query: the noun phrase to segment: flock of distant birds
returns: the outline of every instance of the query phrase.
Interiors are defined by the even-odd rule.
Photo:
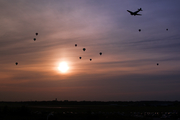
[[[136,14],[140,11],[142,11],[141,7],[139,10],[138,8],[138,10],[134,12],[127,10],[130,14],[135,16],[138,15],[142,15],[140,14]],[[86,51],[86,48],[81,49],[84,51]],[[39,33],[35,33],[36,37],[38,34]],[[35,41],[36,41],[36,38],[32,39]],[[102,52],[98,53],[101,55],[102,55]],[[88,59],[91,61],[92,61],[92,58]],[[18,65],[18,62],[14,63],[17,65]],[[79,58],[80,59],[82,59],[81,55]],[[141,32],[141,29],[139,29],[139,32]],[[75,44],[75,47],[77,47],[77,44]],[[160,63],[157,63],[157,67],[159,64]],[[168,31],[168,29],[165,30]]]

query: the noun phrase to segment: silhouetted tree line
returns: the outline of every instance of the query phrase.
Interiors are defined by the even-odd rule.
[[[127,106],[125,105],[134,106],[176,106],[180,105],[180,102],[178,101],[70,101],[66,100],[62,101],[56,101],[52,100],[54,101],[30,101],[14,102],[5,102],[1,101],[0,104],[9,104],[7,105],[11,104],[24,105],[24,106],[27,105],[122,105]],[[6,109],[5,107],[4,109]]]

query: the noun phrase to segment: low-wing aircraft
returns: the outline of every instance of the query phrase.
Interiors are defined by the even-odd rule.
[[[134,12],[127,10],[130,14],[135,16],[136,15],[142,15],[140,14],[136,14],[141,11],[143,10],[141,8],[139,9],[138,10]]]

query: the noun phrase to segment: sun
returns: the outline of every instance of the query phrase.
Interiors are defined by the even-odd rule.
[[[59,65],[58,69],[63,73],[66,73],[67,72],[69,68],[67,63],[65,62],[61,62]]]

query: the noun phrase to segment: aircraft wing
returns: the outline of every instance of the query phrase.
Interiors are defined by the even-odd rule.
[[[134,12],[127,10],[129,13],[134,14]]]

